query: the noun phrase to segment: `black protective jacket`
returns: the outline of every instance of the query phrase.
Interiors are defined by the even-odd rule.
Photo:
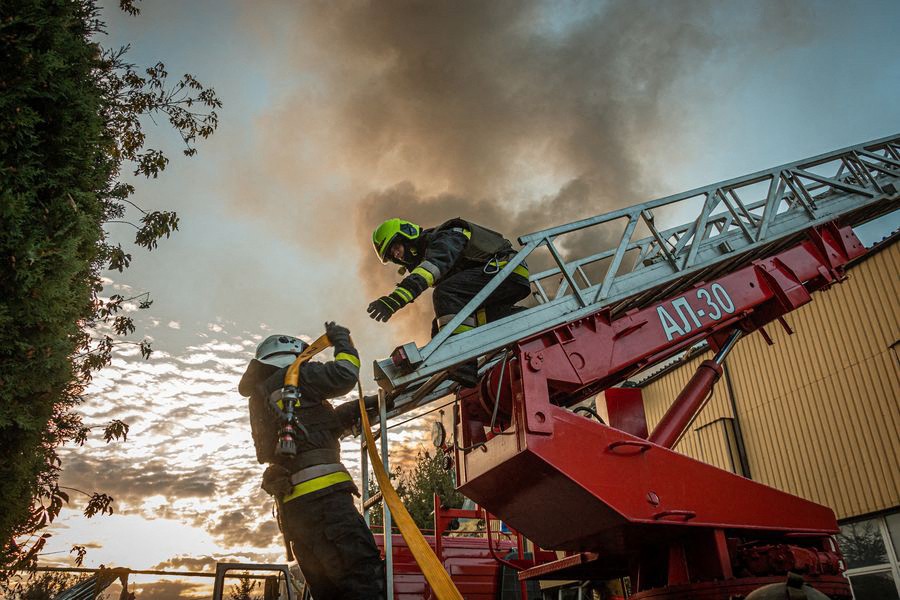
[[[498,233],[457,217],[435,228],[424,230],[413,243],[409,251],[412,256],[413,263],[406,266],[411,268],[410,274],[401,281],[399,286],[409,291],[414,299],[428,288],[461,271],[472,268],[483,268],[486,263],[493,261],[498,262],[507,260],[515,253],[510,242]]]

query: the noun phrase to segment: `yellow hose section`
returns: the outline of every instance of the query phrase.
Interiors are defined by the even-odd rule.
[[[361,412],[362,428],[365,435],[367,449],[380,490],[402,535],[431,588],[438,600],[459,600],[463,598],[448,574],[401,501],[396,491],[391,484],[382,462],[375,448],[375,443],[366,411],[361,383],[359,383],[359,407]]]
[[[327,334],[323,334],[305,349],[302,353],[298,355],[293,363],[289,366],[284,379],[284,385],[297,387],[299,384],[299,370],[301,365],[323,350],[331,346],[331,342],[327,336]]]

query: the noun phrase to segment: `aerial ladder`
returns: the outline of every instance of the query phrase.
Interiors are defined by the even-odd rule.
[[[852,597],[832,535],[839,530],[831,509],[681,455],[672,450],[703,406],[721,372],[724,359],[740,338],[776,321],[787,327],[784,315],[810,301],[812,293],[844,280],[844,267],[867,252],[852,228],[897,210],[900,198],[900,134],[522,236],[520,250],[478,295],[424,347],[409,342],[375,364],[376,379],[392,406],[387,419],[455,393],[455,462],[459,490],[544,549],[567,551],[566,558],[519,574],[522,579],[552,572],[555,578],[602,579],[630,576],[634,598],[668,600],[692,598],[724,600],[784,581],[788,573],[802,574],[808,584],[832,598]],[[607,402],[609,424],[569,409],[705,342],[716,356],[704,362],[655,428],[648,433],[642,410],[632,402]],[[449,335],[526,259],[531,267],[532,302],[524,310],[459,335]],[[477,358],[481,382],[474,388],[460,388],[446,377],[449,368]],[[672,228],[658,225],[680,218],[688,220]]]

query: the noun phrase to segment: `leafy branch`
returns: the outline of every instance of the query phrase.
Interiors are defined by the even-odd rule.
[[[156,179],[170,162],[163,151],[149,147],[145,124],[168,123],[179,135],[184,156],[195,156],[197,143],[215,133],[222,103],[213,90],[188,73],[174,81],[161,61],[143,69],[125,60],[129,46],[111,50],[96,43],[106,28],[95,0],[70,0],[49,5],[41,0],[20,0],[23,6],[10,17],[0,13],[0,53],[4,58],[4,75],[0,80],[0,231],[0,393],[0,455],[9,459],[0,463],[0,567],[33,564],[50,534],[42,532],[69,502],[68,493],[58,485],[61,462],[57,450],[65,443],[85,444],[90,432],[76,411],[95,372],[111,363],[114,349],[124,344],[137,345],[145,360],[152,352],[149,340],[133,341],[121,339],[137,332],[130,308],[147,309],[153,303],[147,293],[126,298],[119,293],[103,300],[103,269],[122,272],[132,264],[131,250],[110,241],[105,227],[123,222],[135,228],[134,244],[151,252],[180,228],[176,212],[144,210],[130,199],[136,187],[119,179],[122,170]],[[94,492],[85,507],[85,515],[112,514],[112,497]],[[129,425],[116,418],[102,428],[105,442],[127,439]],[[120,9],[138,16],[137,0],[119,0]],[[84,547],[75,547],[76,562],[83,559]]]

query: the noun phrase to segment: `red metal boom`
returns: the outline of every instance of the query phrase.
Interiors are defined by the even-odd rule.
[[[457,450],[458,479],[461,491],[544,548],[591,553],[587,571],[595,578],[630,575],[640,598],[727,598],[781,578],[788,569],[801,572],[833,597],[849,597],[849,589],[838,568],[839,556],[829,537],[838,529],[832,510],[711,466],[669,450],[695,416],[718,376],[715,362],[681,395],[658,427],[646,440],[646,424],[615,414],[616,423],[627,423],[625,430],[611,427],[565,409],[618,383],[642,369],[672,357],[704,339],[717,351],[737,330],[746,335],[810,301],[810,294],[843,279],[845,264],[866,252],[850,228],[829,225],[809,231],[807,240],[780,253],[648,307],[611,319],[608,309],[516,342],[507,360],[491,369],[477,388],[460,392],[457,434],[464,450]],[[729,580],[730,585],[704,588],[702,582]]]

